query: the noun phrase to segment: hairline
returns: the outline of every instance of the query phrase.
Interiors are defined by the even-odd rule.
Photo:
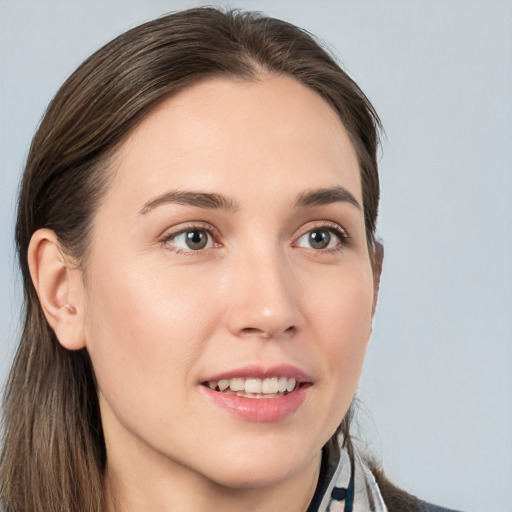
[[[244,84],[256,83],[282,77],[287,77],[292,79],[314,93],[324,101],[344,129],[348,136],[357,158],[359,181],[362,193],[362,201],[361,208],[366,222],[365,190],[362,170],[365,153],[363,145],[346,125],[335,105],[323,94],[309,84],[290,73],[285,71],[273,71],[253,58],[247,57],[248,67],[234,71],[214,71],[192,77],[178,85],[173,84],[157,98],[140,110],[134,124],[122,134],[118,141],[105,151],[94,165],[95,169],[91,174],[95,177],[102,176],[103,183],[100,188],[99,198],[92,212],[91,218],[83,253],[75,256],[79,266],[82,270],[85,284],[87,276],[86,266],[89,259],[95,221],[97,213],[104,202],[110,188],[114,186],[119,178],[121,167],[118,163],[120,153],[138,127],[156,110],[164,103],[178,95],[183,91],[210,82],[218,80]],[[366,233],[366,237],[370,259],[373,259],[375,235]]]

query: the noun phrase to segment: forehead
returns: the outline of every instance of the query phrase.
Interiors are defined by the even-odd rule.
[[[348,135],[337,114],[320,95],[290,77],[278,76],[251,81],[228,79],[211,79],[187,88],[158,105],[133,131],[118,152],[114,167],[118,178],[112,189],[134,198],[150,197],[166,188],[198,189],[230,194],[230,190],[240,186],[252,187],[257,183],[260,194],[274,193],[276,189],[295,197],[305,189],[341,185],[348,189],[361,202],[359,167],[355,151]],[[234,190],[235,196],[241,190]]]

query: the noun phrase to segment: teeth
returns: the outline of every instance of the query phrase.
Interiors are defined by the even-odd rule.
[[[252,398],[261,398],[261,395],[269,395],[280,396],[287,392],[291,392],[297,387],[297,382],[294,378],[278,377],[270,377],[272,378],[260,379],[252,378],[246,379],[240,378],[226,379],[222,379],[218,381],[208,381],[207,386],[213,390],[217,389],[222,392],[227,391],[232,391],[240,396],[244,396]]]
[[[262,393],[269,394],[275,394],[278,390],[278,378],[268,378],[262,381]]]
[[[285,377],[280,377],[278,380],[278,390],[279,392],[283,392],[287,390],[287,383],[288,379]]]
[[[223,391],[230,387],[230,383],[228,380],[224,379],[220,380],[219,379],[218,386],[220,391]]]
[[[245,383],[244,379],[239,378],[235,378],[230,380],[230,382],[229,386],[232,391],[243,391],[245,388]]]
[[[262,391],[262,383],[261,379],[247,379],[245,383],[245,392],[248,393],[254,393],[252,394],[261,393]]]

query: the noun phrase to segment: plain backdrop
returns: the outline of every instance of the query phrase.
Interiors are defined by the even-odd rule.
[[[239,1],[235,6],[265,12],[297,24],[323,39],[375,105],[386,129],[381,160],[382,200],[379,233],[386,246],[384,271],[374,332],[359,391],[367,439],[392,479],[411,492],[437,503],[473,512],[512,512],[512,27],[512,1],[498,0]],[[12,237],[16,190],[32,135],[50,99],[67,76],[93,51],[126,29],[171,10],[194,6],[195,2],[164,0],[56,1],[0,0],[0,172],[0,380],[4,382],[15,347],[19,326],[20,284],[14,257]]]

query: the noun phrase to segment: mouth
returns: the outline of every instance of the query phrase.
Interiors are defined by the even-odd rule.
[[[310,384],[306,382],[300,382],[294,378],[283,376],[275,376],[262,379],[258,378],[246,378],[238,377],[227,379],[211,380],[200,383],[204,386],[214,391],[228,395],[234,395],[245,398],[258,399],[263,399],[280,398],[289,394],[297,390],[303,386],[309,386]]]
[[[314,384],[314,380],[299,368],[286,364],[282,364],[264,368],[259,365],[248,365],[242,368],[225,371],[221,374],[209,376],[200,382],[200,388],[207,401],[243,421],[272,423],[281,421],[293,417],[306,401]]]

